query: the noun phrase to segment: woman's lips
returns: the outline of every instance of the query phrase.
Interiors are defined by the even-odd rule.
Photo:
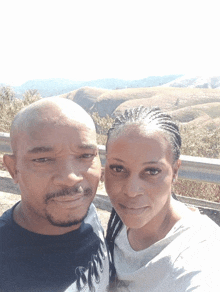
[[[119,204],[120,207],[123,212],[131,215],[138,215],[142,213],[149,208],[149,206],[137,207],[129,207],[122,204]]]

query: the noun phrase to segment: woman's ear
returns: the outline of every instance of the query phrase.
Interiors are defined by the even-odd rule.
[[[173,170],[173,180],[171,181],[175,182],[177,180],[178,176],[178,172],[181,165],[181,160],[179,159],[174,163]]]
[[[16,162],[16,158],[15,155],[13,155],[5,154],[3,157],[3,161],[10,174],[14,181],[14,183],[18,183],[17,172]]]

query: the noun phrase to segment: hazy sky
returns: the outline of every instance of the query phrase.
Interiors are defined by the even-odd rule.
[[[151,75],[186,74],[194,74],[201,75],[205,74],[220,75],[220,51],[219,30],[220,26],[219,7],[219,1],[187,0],[182,1],[176,0],[127,1],[119,0],[86,0],[69,1],[43,0],[17,0],[13,1],[3,0],[0,3],[0,29],[1,33],[0,54],[0,83],[6,82],[13,85],[18,85],[28,80],[50,78],[66,78],[76,80],[88,80],[100,78],[110,78],[137,79]]]

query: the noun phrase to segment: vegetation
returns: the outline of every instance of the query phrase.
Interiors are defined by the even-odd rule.
[[[92,117],[95,123],[97,132],[97,138],[98,144],[103,145],[107,144],[106,143],[107,137],[107,133],[109,129],[110,129],[112,124],[114,120],[115,119],[111,118],[108,114],[106,117],[100,117],[97,112],[92,114]]]
[[[202,157],[213,158],[220,159],[220,129],[218,124],[218,128],[213,122],[213,124],[209,123],[207,126],[202,124],[202,125],[194,125],[185,124],[180,125],[180,130],[182,138],[182,154],[186,155]]]
[[[1,112],[0,119],[0,132],[10,132],[10,129],[11,123],[14,117],[22,108],[35,101],[40,99],[41,97],[37,90],[28,90],[24,93],[23,98],[24,99],[19,99],[15,97],[15,93],[11,87],[7,86],[8,87],[1,87],[0,90],[0,114]]]
[[[202,125],[189,125],[185,124],[180,126],[180,130],[182,138],[182,154],[187,155],[201,157],[213,158],[220,159],[220,132],[219,128],[214,125],[210,124],[208,126]],[[174,192],[179,195],[191,197],[216,202],[220,202],[220,185],[213,184],[209,183],[178,179],[174,186]]]

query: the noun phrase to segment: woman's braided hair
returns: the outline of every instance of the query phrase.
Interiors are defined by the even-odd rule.
[[[178,160],[180,156],[181,142],[181,138],[178,125],[172,120],[171,116],[166,113],[161,111],[159,107],[148,108],[141,106],[125,110],[125,112],[117,117],[116,118],[111,128],[109,129],[107,137],[106,150],[108,143],[113,137],[117,137],[126,126],[134,124],[146,126],[150,129],[163,132],[165,137],[167,138],[170,143],[172,149],[174,162]],[[111,281],[114,281],[115,275],[115,270],[113,262],[113,257],[114,243],[115,239],[123,224],[120,218],[116,212],[113,207],[111,214],[108,224],[107,231],[106,239],[108,244],[110,253],[112,260]]]

